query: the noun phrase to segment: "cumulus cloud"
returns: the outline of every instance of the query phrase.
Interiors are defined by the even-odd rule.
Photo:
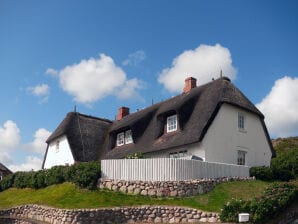
[[[40,84],[38,85],[37,85],[33,87],[29,87],[28,86],[27,91],[36,96],[44,96],[49,94],[49,86],[46,84]]]
[[[142,61],[146,58],[146,55],[144,51],[143,50],[139,50],[135,52],[128,55],[128,58],[121,63],[125,66],[131,65],[129,66],[136,66]]]
[[[18,127],[17,128],[17,124],[10,120],[9,120],[5,122],[3,126],[0,126],[0,149],[3,151],[7,151],[13,149],[19,145],[20,137],[20,131]]]
[[[144,88],[143,87],[143,82],[135,78],[133,79],[127,80],[119,90],[118,92],[117,90],[117,97],[121,99],[129,99],[134,97],[140,98],[140,97],[136,90]]]
[[[273,135],[276,137],[281,137],[294,136],[298,135],[298,90],[298,77],[293,78],[286,76],[282,78],[277,80],[276,80],[270,92],[261,102],[256,105],[265,116],[265,121],[271,135]]]
[[[46,141],[49,136],[50,136],[51,132],[50,132],[43,128],[41,128],[37,130],[34,135],[34,139],[33,142],[28,143],[24,145],[24,148],[28,151],[34,152],[37,153],[44,154],[45,151],[47,146]]]
[[[184,79],[190,76],[197,78],[200,85],[210,81],[213,77],[215,78],[219,76],[221,69],[225,76],[227,76],[233,80],[236,76],[236,69],[233,67],[231,54],[228,48],[222,47],[219,43],[213,46],[209,45],[201,45],[193,50],[189,50],[185,51],[179,55],[174,59],[170,68],[163,69],[159,76],[158,81],[163,84],[166,89],[171,92],[178,92],[182,91],[184,84]]]
[[[48,68],[46,72],[46,74],[52,75],[55,76],[58,74],[58,71],[52,68]]]
[[[27,155],[26,160],[24,163],[17,165],[9,165],[8,168],[14,172],[19,171],[29,171],[33,170],[36,171],[41,169],[43,160],[39,158],[34,156],[28,156]]]
[[[132,97],[132,93],[134,93],[138,87],[138,85],[134,85],[138,80],[134,79],[130,80],[127,79],[126,74],[122,69],[115,64],[112,58],[101,53],[99,58],[91,58],[87,60],[82,60],[80,63],[67,66],[65,68],[58,72],[58,76],[60,84],[63,90],[69,94],[73,96],[75,101],[87,104],[89,104],[101,99],[109,95],[114,95],[120,97],[119,92],[124,92],[125,94],[124,98]],[[128,85],[132,88],[129,92],[125,89]]]

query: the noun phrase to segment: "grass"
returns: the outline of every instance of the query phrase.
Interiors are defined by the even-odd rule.
[[[6,208],[26,204],[35,204],[46,205],[59,208],[92,208],[109,207],[126,206],[149,205],[164,205],[183,206],[195,208],[207,211],[219,212],[223,205],[232,198],[237,198],[248,199],[262,194],[264,190],[270,183],[261,181],[237,181],[233,182],[223,183],[215,187],[215,189],[206,194],[189,197],[177,198],[153,198],[142,196],[127,195],[119,192],[115,192],[104,190],[96,190],[92,191],[81,189],[70,183],[66,183],[58,185],[54,185],[40,190],[28,189],[20,189],[12,188],[0,193],[0,208]]]

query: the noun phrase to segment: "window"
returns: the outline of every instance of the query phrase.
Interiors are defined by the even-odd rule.
[[[128,144],[133,143],[132,133],[131,130],[126,130],[128,131],[122,132],[117,134],[117,139],[116,146],[121,146],[125,144]]]
[[[245,119],[244,115],[239,113],[238,116],[238,127],[240,130],[244,130],[245,128]]]
[[[238,150],[238,152],[237,165],[245,165],[245,160],[246,152],[244,151]]]
[[[177,130],[177,115],[171,115],[173,116],[169,116],[167,119],[167,132],[172,132]]]
[[[122,133],[118,133],[117,136],[117,144],[115,145],[119,146],[124,145],[124,132],[120,132]]]
[[[56,148],[56,153],[59,152],[60,143],[59,139],[57,142],[56,140],[56,147],[55,150]]]
[[[0,170],[0,180],[2,180],[3,176],[3,174]]]
[[[129,130],[125,132],[125,144],[128,144],[133,142],[132,138],[132,134],[131,130]]]
[[[169,157],[172,158],[181,158],[187,156],[187,150],[183,150],[185,151],[173,152],[169,153]]]

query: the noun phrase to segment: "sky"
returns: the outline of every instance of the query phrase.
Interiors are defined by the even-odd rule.
[[[185,78],[189,76],[197,77],[199,85],[210,82],[212,78],[218,78],[221,70],[263,113],[271,138],[294,136],[298,135],[298,1],[278,0],[274,1],[244,0],[207,1],[199,0],[178,1],[172,0],[117,0],[102,1],[64,0],[26,1],[0,0],[0,162],[12,170],[40,170],[46,147],[45,141],[69,112],[76,110],[81,113],[114,120],[119,106],[127,106],[133,112],[174,96],[182,92]]]

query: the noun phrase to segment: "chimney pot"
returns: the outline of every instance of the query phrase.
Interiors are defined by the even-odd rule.
[[[123,106],[119,108],[118,111],[117,120],[120,120],[124,117],[128,115],[129,115],[129,109],[130,108],[126,107]]]
[[[196,87],[196,85],[197,79],[196,79],[192,77],[189,77],[185,79],[185,86],[183,90],[184,93],[188,93],[191,89]]]

